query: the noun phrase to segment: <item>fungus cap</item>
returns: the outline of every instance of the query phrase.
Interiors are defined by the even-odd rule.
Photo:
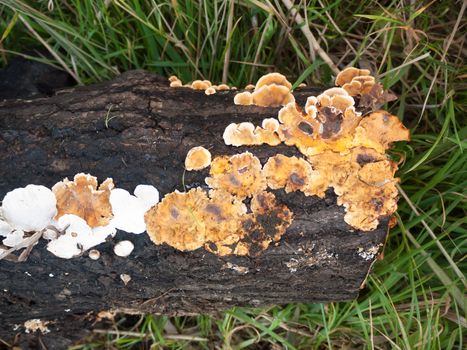
[[[144,203],[144,204],[148,209],[155,205],[155,204],[159,202],[160,197],[159,192],[154,186],[150,185],[142,184],[138,184],[140,185],[137,185],[134,191],[134,195]]]
[[[117,188],[112,190],[109,198],[112,208],[113,214],[113,218],[110,222],[110,225],[120,230],[130,233],[141,234],[147,229],[144,220],[144,213],[157,202],[158,197],[153,197],[152,202],[149,197],[153,191],[149,187],[143,188],[140,187],[137,192],[144,200],[132,195],[126,190]],[[145,188],[148,192],[144,192]]]
[[[185,166],[186,170],[190,171],[195,170],[199,170],[203,169],[207,167],[211,164],[211,153],[205,148],[201,146],[197,146],[190,149],[186,157],[185,162]]]
[[[65,214],[58,219],[55,224],[56,228],[64,233],[56,239],[50,241],[47,246],[47,250],[58,257],[68,259],[79,255],[83,252],[95,246],[104,242],[109,235],[113,235],[115,233],[115,229],[111,226],[99,227],[92,229],[82,218],[72,214]]]
[[[97,178],[89,174],[79,173],[74,176],[74,181],[70,181],[66,178],[52,187],[54,193],[57,200],[57,214],[55,217],[56,220],[65,214],[74,214],[84,219],[91,227],[106,226],[109,222],[112,216],[112,210],[109,200],[110,192],[114,186],[112,179],[108,177],[97,189]]]
[[[0,219],[0,236],[2,236],[6,237],[8,234],[14,230],[14,228],[8,223],[7,222]]]
[[[7,246],[8,247],[14,247],[22,243],[24,239],[24,231],[20,230],[15,230],[6,235],[6,238],[2,240],[3,245]]]
[[[42,230],[52,222],[52,218],[56,215],[56,199],[51,190],[43,186],[37,185],[29,185],[23,188],[18,188],[6,194],[2,202],[2,206],[3,216],[8,224],[14,228],[29,232]]]
[[[208,198],[203,190],[198,187],[187,192],[182,192],[176,191],[168,194],[163,198],[161,202],[145,213],[145,221],[148,234],[151,240],[157,245],[165,243],[180,250],[194,250],[203,246],[205,239],[205,227],[203,221],[196,214],[196,209],[208,203]]]
[[[246,91],[245,92],[241,92],[235,95],[234,98],[234,104],[239,105],[249,105],[253,104],[253,97],[251,93]]]
[[[286,86],[282,85],[270,84],[272,85],[264,85],[259,88],[257,86],[255,90],[252,94],[253,104],[258,106],[265,107],[275,107],[282,106],[295,101],[294,96],[290,93],[290,89]]]
[[[207,95],[211,95],[216,93],[216,89],[215,88],[211,86],[212,87],[208,87],[205,91],[206,96]]]
[[[350,83],[354,77],[361,76],[366,76],[370,75],[370,71],[366,69],[360,69],[353,67],[349,67],[347,68],[346,68],[342,71],[336,76],[335,84],[339,86],[343,86],[346,83]]]
[[[134,245],[131,241],[127,240],[125,240],[118,242],[114,247],[114,253],[118,256],[122,257],[126,257],[130,255],[134,249]]]
[[[179,80],[174,80],[176,81],[171,81],[169,85],[171,87],[182,87],[183,85],[181,81]]]
[[[274,72],[275,73],[270,73],[262,76],[257,82],[255,86],[255,90],[257,90],[264,86],[275,84],[276,85],[280,85],[286,87],[289,91],[292,87],[292,84],[288,81],[286,77],[280,73]]]
[[[196,80],[192,82],[191,87],[192,89],[199,90],[204,90],[208,89],[212,85],[209,81],[205,80],[201,81],[202,80]]]
[[[240,153],[229,157],[225,156],[214,158],[210,170],[210,176],[205,179],[206,184],[213,189],[224,190],[236,196],[240,199],[253,196],[253,194],[261,192],[266,189],[266,181],[261,172],[262,167],[258,158],[249,152]]]

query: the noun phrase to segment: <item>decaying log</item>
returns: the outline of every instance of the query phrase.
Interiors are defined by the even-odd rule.
[[[384,243],[389,220],[383,219],[377,229],[371,232],[356,231],[344,222],[344,207],[336,205],[336,198],[331,188],[324,199],[296,192],[287,194],[282,190],[273,191],[278,199],[294,212],[294,220],[281,240],[256,257],[230,255],[219,257],[201,248],[191,252],[182,252],[166,245],[154,246],[146,234],[136,235],[119,232],[115,238],[99,246],[101,258],[95,261],[85,256],[67,260],[58,258],[46,251],[44,239],[34,247],[25,263],[0,260],[0,335],[11,335],[24,329],[22,325],[26,320],[35,318],[48,321],[50,331],[69,332],[91,314],[103,310],[117,310],[130,313],[160,313],[175,315],[213,312],[237,305],[259,306],[292,302],[322,302],[355,299],[379,250]],[[277,146],[233,147],[224,145],[222,137],[225,127],[232,122],[250,121],[259,126],[264,118],[277,116],[278,108],[233,105],[234,91],[223,91],[207,97],[202,91],[179,88],[169,88],[167,80],[142,71],[132,71],[105,83],[63,91],[52,97],[32,100],[7,100],[0,103],[0,199],[12,189],[30,184],[40,184],[50,187],[62,179],[80,172],[90,173],[102,180],[111,176],[117,186],[132,191],[137,184],[152,184],[158,188],[162,196],[177,189],[181,191],[202,185],[209,171],[184,172],[184,160],[189,149],[200,145],[210,150],[213,156],[234,154],[248,150],[257,156],[263,164],[273,154],[300,155],[295,148],[282,145]],[[126,238],[135,244],[135,251],[126,259],[113,254],[114,243]],[[298,102],[304,104],[306,97],[320,90],[305,88],[294,92]],[[121,278],[122,273],[132,277],[126,285]]]

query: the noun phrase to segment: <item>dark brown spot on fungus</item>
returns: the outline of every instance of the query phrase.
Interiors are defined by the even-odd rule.
[[[303,132],[308,135],[312,135],[314,130],[313,129],[313,128],[309,123],[305,122],[301,122],[298,124],[298,128]]]
[[[326,139],[336,135],[341,130],[341,126],[343,119],[343,114],[339,111],[334,108],[330,107],[325,107],[320,110],[320,115],[322,119],[323,126],[321,136]]]
[[[240,199],[244,199],[262,191],[266,188],[266,181],[261,172],[261,164],[258,158],[247,152],[246,152],[229,157],[216,157],[211,164],[210,175],[205,181],[211,188],[224,190],[236,196]]]

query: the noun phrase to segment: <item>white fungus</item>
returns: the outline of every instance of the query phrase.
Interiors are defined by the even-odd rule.
[[[112,211],[114,216],[110,223],[112,225],[116,228],[131,233],[139,234],[146,231],[146,225],[144,221],[144,214],[155,204],[159,201],[159,193],[155,187],[147,185],[138,185],[135,190],[135,196],[132,195],[127,191],[123,189],[114,189],[111,191],[109,200],[112,207]]]
[[[115,229],[109,225],[92,229],[89,226],[84,219],[72,214],[64,214],[56,223],[56,228],[65,233],[56,239],[49,242],[46,249],[58,257],[68,259],[79,255],[83,252],[105,241],[108,236],[115,233]]]
[[[6,222],[2,220],[0,220],[0,236],[6,237],[9,233],[13,231],[13,227],[9,224]]]
[[[100,257],[100,253],[99,251],[95,249],[91,249],[88,254],[89,258],[93,260],[98,260]]]
[[[19,229],[27,232],[38,231],[42,230],[51,223],[52,219],[56,214],[56,200],[55,196],[51,190],[43,186],[37,185],[29,185],[23,188],[18,188],[6,194],[2,202],[2,210],[5,221],[11,225],[15,229]]]
[[[132,242],[127,240],[125,240],[117,243],[114,247],[114,253],[118,256],[122,257],[126,257],[130,255],[134,248],[134,246]]]
[[[6,235],[6,237],[3,241],[2,243],[6,246],[9,247],[14,247],[18,245],[23,242],[24,236],[24,232],[21,230],[15,230],[10,233]]]

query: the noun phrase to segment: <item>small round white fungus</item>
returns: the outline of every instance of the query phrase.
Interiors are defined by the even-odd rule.
[[[122,257],[126,257],[130,255],[134,248],[134,246],[132,242],[127,240],[125,240],[117,243],[114,247],[114,253],[118,256]]]
[[[100,257],[100,253],[99,251],[95,249],[91,249],[88,254],[89,258],[91,258],[93,260],[98,260]]]

